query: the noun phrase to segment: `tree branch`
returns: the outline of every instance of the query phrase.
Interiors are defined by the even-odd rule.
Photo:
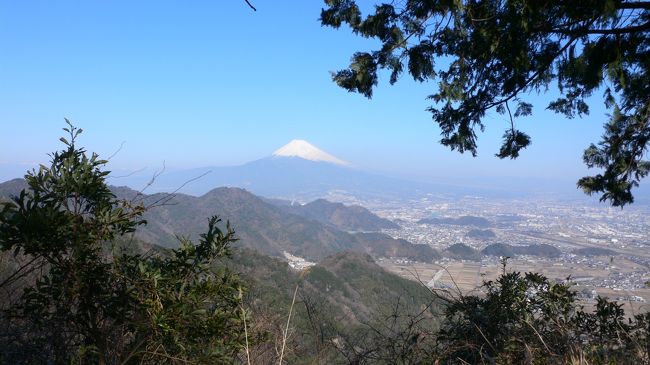
[[[605,29],[590,29],[585,31],[586,34],[620,34],[631,33],[650,30],[650,21],[643,24],[637,26],[633,26],[621,28]]]
[[[258,11],[257,10],[249,1],[250,0],[245,0],[245,1],[250,8],[254,11]]]
[[[547,30],[551,33],[573,36],[580,36],[589,34],[610,35],[624,34],[647,31],[650,30],[650,21],[639,25],[620,28],[602,29],[575,29],[577,30],[569,29],[558,29],[556,28]]]
[[[37,260],[42,257],[38,255],[35,256],[29,261],[23,265],[12,274],[0,283],[0,288],[4,287],[8,283],[16,281],[28,275],[42,266],[42,264],[29,267]],[[20,272],[28,268],[28,270],[22,273]]]
[[[514,136],[515,131],[513,117],[511,111],[509,107],[509,104],[507,100],[505,103],[507,111],[509,115],[511,127],[513,134]]]
[[[517,96],[519,92],[520,92],[527,88],[531,82],[550,67],[556,58],[566,51],[569,47],[575,40],[579,38],[579,34],[584,34],[577,30],[568,34],[569,38],[565,45],[559,50],[555,54],[550,61],[545,65],[541,67],[530,76],[525,82],[512,92],[508,96],[497,101],[491,103],[481,108],[481,111],[489,110],[493,107],[508,101]],[[592,18],[585,26],[586,29],[593,24],[598,18]],[[589,31],[587,30],[582,32]]]
[[[650,2],[644,1],[639,1],[637,2],[624,2],[616,6],[617,9],[650,9]]]
[[[571,44],[575,41],[577,37],[573,37],[567,41],[567,42],[555,55],[548,64],[540,68],[529,77],[525,82],[512,92],[506,97],[495,102],[493,102],[481,108],[482,112],[493,107],[508,101],[513,98],[517,96],[519,92],[520,92],[529,86],[529,84],[543,72],[547,70],[552,64],[555,59],[565,51],[566,51]]]

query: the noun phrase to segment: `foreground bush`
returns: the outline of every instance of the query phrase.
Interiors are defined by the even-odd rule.
[[[438,290],[433,292],[438,302],[446,303],[440,317],[440,329],[434,330],[429,326],[422,327],[423,316],[412,317],[400,327],[386,326],[380,331],[373,327],[369,337],[362,341],[337,346],[343,353],[349,364],[567,364],[575,365],[604,364],[650,364],[650,313],[640,314],[630,318],[626,317],[621,304],[598,297],[594,312],[588,312],[576,302],[576,295],[569,282],[556,283],[539,274],[533,273],[505,272],[497,280],[485,282],[479,295],[463,295],[457,292]],[[393,318],[405,314],[396,313],[385,319],[388,323]]]
[[[64,364],[187,363],[231,363],[244,346],[243,314],[241,307],[241,285],[236,276],[224,269],[214,269],[216,260],[229,255],[229,244],[236,240],[229,226],[223,232],[216,217],[210,218],[207,231],[196,245],[183,238],[178,249],[167,251],[153,249],[146,253],[128,236],[144,221],[140,218],[145,210],[144,205],[115,199],[105,182],[108,172],[100,170],[106,162],[76,146],[75,142],[81,130],[68,125],[69,138],[60,138],[67,148],[52,155],[51,165],[27,174],[26,179],[29,187],[11,201],[0,205],[0,247],[11,266],[0,284],[3,296],[0,309],[0,364]]]
[[[648,363],[649,316],[645,314],[627,320],[621,305],[599,297],[593,313],[586,312],[576,302],[576,293],[570,289],[570,283],[555,283],[536,273],[505,272],[495,281],[486,282],[483,286],[484,296],[462,296],[450,301],[445,313],[445,321],[439,335],[439,357],[449,363],[548,364],[573,363],[581,359],[587,363],[602,364]]]

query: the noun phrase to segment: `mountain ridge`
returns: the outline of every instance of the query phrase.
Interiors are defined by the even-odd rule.
[[[164,193],[144,194],[125,186],[118,187],[112,186],[112,191],[120,199],[132,200],[137,199],[147,205],[156,205],[145,213],[144,218],[149,223],[140,228],[134,237],[148,243],[169,247],[175,247],[179,244],[177,236],[197,239],[199,234],[204,232],[207,224],[208,217],[216,215],[229,222],[234,228],[242,246],[252,248],[270,256],[283,257],[285,251],[312,261],[317,261],[329,255],[348,250],[372,255],[376,257],[403,257],[418,261],[425,259],[430,261],[441,256],[436,250],[426,245],[415,245],[407,241],[394,239],[384,234],[366,234],[345,232],[333,226],[287,212],[244,189],[229,187],[216,188],[199,197],[182,194],[168,194]],[[27,186],[23,179],[16,179],[0,184],[0,196],[8,197],[17,194]]]
[[[367,209],[359,205],[345,205],[341,203],[332,202],[321,198],[305,204],[295,204],[291,202],[282,200],[272,199],[266,200],[290,213],[298,215],[324,223],[332,225],[339,229],[347,231],[375,232],[384,229],[399,229],[399,225],[387,219],[379,217]]]

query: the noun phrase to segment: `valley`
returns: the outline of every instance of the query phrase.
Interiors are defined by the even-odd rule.
[[[558,250],[547,254],[509,255],[507,271],[538,272],[558,281],[570,278],[583,303],[590,306],[598,295],[620,301],[633,312],[646,311],[650,308],[645,302],[650,299],[650,288],[646,285],[650,277],[649,235],[648,207],[636,206],[620,210],[582,202],[542,201],[506,201],[466,197],[455,202],[429,198],[405,203],[409,208],[395,208],[394,204],[387,206],[374,206],[379,215],[400,222],[401,228],[397,230],[383,230],[387,234],[419,244],[428,245],[441,251],[445,257],[432,263],[422,263],[396,258],[380,260],[380,265],[403,277],[428,283],[439,270],[446,269],[438,283],[439,287],[457,289],[465,293],[475,291],[484,280],[494,280],[502,272],[499,256],[483,255],[479,257],[453,258],[444,255],[447,247],[460,243],[478,252],[500,245],[514,248],[547,245]],[[460,225],[456,222],[422,223],[421,218],[432,217],[460,217],[477,216],[482,218],[479,225],[473,224]],[[482,229],[491,233],[481,236],[474,233]]]

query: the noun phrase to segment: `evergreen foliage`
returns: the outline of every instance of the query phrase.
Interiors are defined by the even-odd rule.
[[[598,296],[595,312],[588,312],[576,303],[576,292],[570,289],[570,283],[556,283],[537,273],[506,272],[504,267],[504,272],[497,280],[485,282],[482,288],[486,295],[476,296],[463,296],[449,301],[441,330],[438,334],[438,359],[443,363],[451,364],[482,363],[517,364],[647,364],[650,360],[650,317],[646,312],[627,319],[621,305]]]
[[[230,271],[213,267],[216,260],[229,255],[228,246],[236,239],[229,225],[223,232],[216,217],[210,218],[207,231],[196,245],[181,237],[180,247],[170,251],[151,251],[147,254],[128,246],[128,235],[144,222],[141,217],[145,209],[143,205],[116,199],[104,181],[108,172],[101,169],[106,162],[76,146],[77,138],[82,131],[67,123],[68,138],[60,138],[66,148],[51,155],[51,163],[27,174],[26,179],[29,187],[11,201],[2,203],[0,214],[0,249],[13,256],[17,266],[0,283],[4,295],[0,315],[0,363],[24,364],[79,363],[119,364],[203,363],[232,362],[243,346],[241,298],[241,283]]]
[[[504,133],[502,146],[496,155],[500,158],[516,158],[531,142],[530,137],[515,127],[515,119],[532,114],[533,105],[524,99],[530,92],[545,92],[554,81],[562,95],[546,107],[569,118],[588,114],[590,108],[584,100],[596,92],[604,90],[604,101],[613,113],[600,143],[589,146],[584,153],[584,160],[588,167],[601,169],[602,173],[580,179],[577,185],[589,194],[599,193],[601,200],[618,207],[633,202],[632,189],[650,172],[650,163],[644,159],[650,134],[650,1],[600,0],[578,1],[495,0],[483,1],[411,0],[378,4],[365,18],[355,0],[325,0],[326,6],[321,13],[321,24],[337,28],[346,23],[356,35],[379,40],[381,46],[375,51],[354,53],[349,68],[333,73],[332,78],[339,86],[370,98],[377,83],[380,70],[390,71],[390,84],[394,83],[406,72],[419,82],[437,80],[438,87],[428,98],[435,103],[428,109],[441,130],[442,144],[460,152],[477,153],[477,130],[483,131],[486,112],[493,110],[508,117],[510,125]]]

